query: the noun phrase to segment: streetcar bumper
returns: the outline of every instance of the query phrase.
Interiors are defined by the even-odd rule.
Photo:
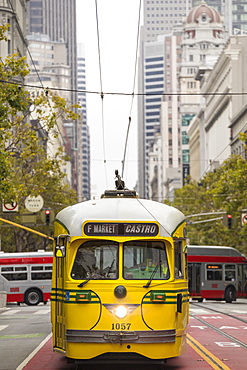
[[[89,360],[91,364],[103,362],[115,363],[113,362],[127,363],[131,359],[132,363],[146,363],[152,361],[155,363],[158,361],[164,362],[167,358],[175,357],[185,352],[186,346],[186,330],[178,332],[175,330],[160,330],[119,332],[109,331],[89,330],[85,331],[81,330],[70,330],[66,329],[66,357],[80,363],[87,363]]]
[[[166,343],[175,342],[176,338],[176,334],[175,330],[168,330],[136,331],[122,331],[118,332],[112,331],[88,330],[66,330],[66,338],[67,342],[88,343],[144,343]]]

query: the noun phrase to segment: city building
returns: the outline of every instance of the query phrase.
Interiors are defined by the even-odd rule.
[[[200,148],[201,155],[200,178],[207,172],[215,170],[232,154],[239,154],[246,158],[246,154],[245,143],[239,139],[239,133],[247,133],[247,100],[246,95],[240,93],[246,91],[247,85],[247,78],[244,71],[247,60],[247,36],[241,35],[230,37],[213,69],[202,75],[201,82],[202,95],[205,101],[201,107],[200,114],[196,118],[193,132],[199,131],[199,136],[197,142],[197,148]],[[199,130],[195,128],[199,126]]]
[[[29,89],[31,96],[34,97],[44,92],[44,89],[55,89],[55,93],[59,90],[59,95],[66,100],[70,99],[71,80],[70,77],[70,68],[67,64],[67,59],[66,44],[63,42],[58,42],[50,41],[49,35],[37,34],[27,35],[28,46],[27,61],[30,67],[30,74],[26,76],[26,83],[31,86]],[[46,144],[47,154],[52,157],[56,152],[59,147],[63,147],[65,154],[71,157],[71,145],[65,127],[68,123],[61,117],[57,120],[57,124],[52,134],[51,132],[48,138],[45,128],[37,121],[34,111],[31,116],[31,121],[38,129],[37,133],[41,139],[46,138],[45,142]],[[66,161],[66,163],[62,165],[62,171],[66,174],[65,181],[72,186],[71,161]]]
[[[205,0],[206,4],[213,7],[217,9],[220,14],[224,14],[224,22],[225,28],[229,35],[246,34],[247,30],[247,19],[246,15],[247,9],[247,4],[246,0]],[[192,0],[192,5],[195,6],[200,4],[202,0]]]
[[[171,35],[173,27],[177,28],[182,21],[182,18],[187,15],[191,7],[191,0],[169,1],[157,0],[159,1],[144,0],[144,25],[142,26],[140,40],[140,50],[138,68],[138,90],[141,94],[138,98],[138,183],[137,188],[141,197],[147,198],[151,198],[150,187],[152,179],[153,173],[150,173],[149,168],[150,163],[149,154],[154,153],[153,146],[161,128],[160,123],[160,110],[163,97],[166,92],[166,88],[171,89],[170,78],[166,79],[168,73],[171,73],[172,62],[168,60],[165,49],[164,39],[157,36],[161,35]],[[167,53],[172,57],[174,58],[174,54]],[[176,163],[176,154],[174,158],[174,163]],[[176,129],[172,132],[176,133]],[[173,142],[174,145],[178,145]]]
[[[188,175],[190,175],[190,136],[188,132],[192,118],[197,114],[201,103],[201,90],[200,81],[195,77],[207,69],[212,69],[216,62],[226,42],[227,35],[224,29],[224,22],[223,18],[214,7],[210,7],[203,1],[198,5],[191,9],[187,17],[184,18],[182,27],[183,31],[181,43],[181,59],[179,78],[179,90],[181,95],[180,102],[180,113],[182,149],[182,162],[183,184],[184,184]],[[196,158],[193,158],[194,163],[196,163]]]
[[[77,54],[76,31],[76,0],[61,0],[57,1],[43,0],[31,0],[27,2],[27,35],[38,34],[43,34],[49,36],[50,41],[54,42],[65,43],[66,47],[66,63],[64,63],[70,67],[70,96],[68,100],[72,104],[77,103]],[[79,123],[76,121],[63,123],[71,143],[72,182],[72,188],[78,192],[78,135],[79,131],[78,127]]]
[[[91,190],[90,167],[90,137],[89,128],[87,124],[87,112],[86,87],[86,64],[85,49],[85,45],[81,43],[77,45],[77,59],[78,63],[77,67],[78,75],[77,82],[78,80],[78,101],[81,106],[78,111],[81,115],[81,123],[78,128],[79,129],[78,140],[81,142],[78,146],[78,201],[89,200],[91,197]]]
[[[7,38],[7,42],[5,41],[0,41],[0,54],[2,59],[4,59],[9,55],[11,55],[18,52],[20,56],[26,56],[26,42],[25,38],[26,32],[26,1],[18,0],[13,2],[6,0],[0,0],[0,19],[2,25],[8,24],[9,26],[8,30],[6,34]]]
[[[57,1],[43,0],[31,0],[27,2],[27,35],[38,33],[48,35],[51,41],[62,42],[66,43],[67,56],[66,64],[70,66],[71,72],[71,95],[71,100],[73,103],[77,103],[77,54],[76,31],[76,0],[61,0]]]

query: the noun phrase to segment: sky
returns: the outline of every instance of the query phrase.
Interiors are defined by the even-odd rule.
[[[136,184],[138,174],[137,165],[137,97],[134,97],[132,106],[132,97],[134,82],[139,12],[140,0],[97,0],[97,6],[99,39],[97,35],[96,5],[94,0],[77,0],[77,43],[85,43],[86,71],[86,90],[97,93],[87,93],[87,122],[90,128],[91,148],[91,179],[92,195],[98,197],[107,189],[115,189],[115,169],[122,177],[122,164],[130,113],[131,121],[128,138],[124,169],[123,179],[127,188],[133,189]],[[137,78],[135,84],[135,92],[137,92]],[[102,85],[103,100],[100,94]],[[115,93],[121,93],[129,95],[119,95]]]

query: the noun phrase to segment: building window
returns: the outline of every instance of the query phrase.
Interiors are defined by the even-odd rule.
[[[189,136],[187,134],[183,134],[182,132],[182,144],[185,145],[189,143]]]
[[[185,114],[183,115],[182,116],[182,126],[189,126],[190,122],[194,116],[194,114]]]
[[[187,150],[182,150],[182,153],[183,163],[189,163],[189,150],[185,149]]]

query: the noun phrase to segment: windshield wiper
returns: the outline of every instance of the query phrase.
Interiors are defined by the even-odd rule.
[[[110,272],[111,272],[112,269],[115,261],[115,257],[112,261],[112,262],[107,272],[106,276],[108,277]]]
[[[146,285],[142,286],[145,288],[148,288],[150,285],[152,281],[153,280],[156,273],[158,269],[158,268],[161,264],[161,262],[158,262],[155,267],[154,270],[153,270],[149,280]]]
[[[90,281],[92,279],[88,279],[80,283],[77,287],[83,287],[86,283]]]

